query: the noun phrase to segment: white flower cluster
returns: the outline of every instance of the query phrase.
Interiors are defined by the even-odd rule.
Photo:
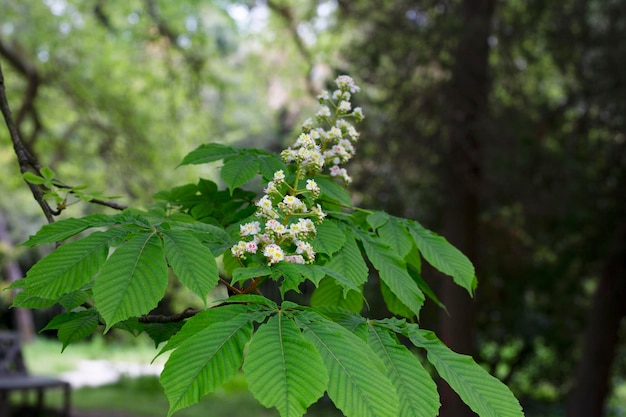
[[[351,123],[345,119],[352,118],[358,123],[362,121],[364,117],[361,107],[352,109],[351,100],[352,95],[360,90],[350,76],[341,75],[335,81],[338,88],[332,94],[325,90],[317,97],[321,105],[314,119],[308,119],[303,123],[302,132],[293,146],[283,151],[281,155],[286,163],[297,162],[307,172],[322,172],[326,168],[329,175],[343,179],[345,183],[350,183],[352,179],[341,165],[347,163],[355,154],[354,144],[359,140],[359,133]]]
[[[321,172],[328,166],[328,174],[333,177],[340,177],[348,184],[351,180],[345,168],[339,166],[352,158],[355,152],[354,143],[359,139],[359,132],[345,119],[350,117],[359,123],[363,118],[363,113],[358,107],[353,110],[350,101],[352,94],[360,90],[350,77],[343,75],[336,79],[337,90],[331,94],[325,91],[319,96],[321,106],[314,119],[309,119],[304,122],[301,133],[292,147],[283,151],[281,155],[284,162],[294,167],[292,174],[293,184],[287,183],[287,176],[282,170],[275,172],[272,179],[264,190],[265,194],[256,202],[256,215],[260,220],[240,225],[240,241],[231,248],[232,255],[242,260],[251,255],[262,254],[269,265],[283,261],[302,264],[314,262],[316,253],[310,243],[316,234],[316,225],[322,222],[326,215],[316,200],[320,197],[321,189],[312,177]]]

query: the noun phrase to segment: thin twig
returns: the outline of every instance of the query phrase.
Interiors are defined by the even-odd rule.
[[[170,323],[179,322],[192,317],[199,313],[199,312],[203,310],[188,308],[183,312],[171,315],[146,315],[138,317],[138,321],[142,323]]]

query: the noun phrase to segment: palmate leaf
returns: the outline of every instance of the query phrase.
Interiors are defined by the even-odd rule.
[[[165,253],[170,265],[182,284],[194,292],[204,303],[209,292],[217,285],[219,278],[219,274],[215,257],[208,248],[207,248],[189,232],[172,230],[162,232]]]
[[[469,356],[459,354],[451,350],[440,341],[432,331],[419,329],[417,325],[407,324],[409,340],[416,346],[426,350],[428,359],[434,366],[439,374],[471,409],[481,417],[523,417],[521,406],[506,385],[491,375],[480,366]]]
[[[63,241],[89,228],[100,227],[115,224],[116,220],[115,216],[108,216],[101,213],[81,218],[72,218],[66,219],[53,223],[45,225],[34,235],[30,236],[28,240],[21,245],[32,247],[39,244],[52,243]]]
[[[441,272],[452,277],[455,283],[464,288],[471,294],[472,296],[477,284],[474,267],[467,257],[444,238],[426,229],[416,222],[412,220],[409,224],[409,231],[416,245],[423,256],[430,264]]]
[[[155,232],[143,232],[138,234],[116,250],[107,260],[95,282],[93,291],[95,304],[106,323],[105,331],[118,322],[134,316],[145,314],[155,307],[164,294],[168,283],[167,266],[164,254],[162,241]]]
[[[305,413],[307,408],[322,396],[328,383],[328,374],[320,356],[315,347],[302,336],[301,332],[292,319],[280,313],[273,317],[259,328],[252,339],[243,367],[244,374],[250,390],[258,401],[266,407],[276,407],[282,417],[300,417]]]
[[[257,175],[259,168],[259,164],[258,160],[255,156],[248,154],[244,154],[237,156],[226,159],[221,169],[221,177],[232,193],[234,189],[248,182]]]
[[[360,286],[368,280],[369,269],[366,264],[355,240],[351,232],[346,231],[345,236],[345,242],[342,248],[333,256],[331,260],[324,265],[327,274],[337,280],[338,284],[344,288],[344,297],[349,290],[359,291]],[[336,270],[336,273],[331,272]]]
[[[436,384],[413,353],[412,353],[403,345],[386,329],[377,326],[370,322],[368,343],[376,354],[380,357],[387,369],[387,376],[395,387],[399,397],[400,411],[397,417],[437,417],[440,404]]]
[[[314,344],[321,356],[328,371],[329,381],[327,391],[334,404],[348,417],[397,417],[399,412],[397,392],[385,374],[385,366],[365,342],[340,325],[326,319],[321,315],[308,311],[297,316],[297,323],[303,329],[305,337]]]
[[[253,329],[252,321],[264,316],[258,312],[240,314],[226,321],[217,322],[207,327],[185,340],[170,356],[161,375],[160,380],[170,404],[168,417],[178,410],[197,403],[203,396],[213,391],[219,386],[235,375],[242,363],[244,347],[251,337]]]
[[[77,241],[65,244],[38,262],[28,271],[25,282],[25,292],[31,297],[35,296],[43,298],[56,300],[59,296],[79,289],[89,282],[100,269],[107,258],[109,247],[111,243],[129,232],[125,230],[117,228],[102,232],[95,232],[88,236]]]
[[[379,273],[380,278],[398,299],[417,316],[418,316],[425,299],[424,295],[415,282],[408,273],[406,268],[406,264],[398,257],[386,246],[374,240],[367,236],[362,235],[362,243],[369,259]]]

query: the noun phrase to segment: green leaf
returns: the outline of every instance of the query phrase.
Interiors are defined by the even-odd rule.
[[[24,179],[24,180],[32,184],[41,185],[45,184],[46,180],[42,177],[30,172],[26,172],[22,175]]]
[[[170,340],[174,335],[178,333],[184,324],[184,322],[172,322],[170,323],[148,323],[143,326],[144,330],[148,335],[155,343],[155,349],[161,343]]]
[[[53,180],[54,179],[56,175],[54,171],[48,167],[42,167],[40,171],[45,180],[49,182]]]
[[[390,217],[388,221],[378,229],[378,233],[383,243],[390,247],[396,255],[403,259],[413,248],[413,241],[405,226],[395,217]]]
[[[252,321],[252,316],[247,314],[240,314],[227,321],[218,322],[205,328],[184,341],[170,356],[161,375],[160,380],[170,404],[168,417],[178,410],[197,403],[203,396],[211,392],[236,374],[242,362],[244,347],[249,340],[253,330]]]
[[[385,366],[365,342],[340,325],[330,321],[317,314],[305,312],[297,318],[297,322],[304,332],[305,337],[314,344],[321,356],[328,371],[329,381],[327,390],[330,398],[339,409],[348,417],[398,417],[398,398],[394,387],[385,374]]]
[[[462,355],[452,351],[439,340],[433,332],[420,329],[415,324],[407,324],[408,335],[412,343],[416,346],[426,350],[428,359],[434,366],[439,374],[471,409],[481,417],[523,417],[522,408],[517,400],[505,385],[482,368],[470,356]]]
[[[422,306],[425,299],[423,294],[406,270],[406,264],[399,258],[386,246],[366,236],[363,236],[362,243],[369,259],[379,272],[380,279],[385,283],[396,297],[417,316]]]
[[[98,312],[94,309],[90,309],[76,312],[63,313],[57,316],[52,320],[41,330],[58,329],[57,337],[63,344],[62,351],[70,344],[82,339],[92,334],[97,329],[99,317]]]
[[[277,155],[266,153],[268,154],[261,154],[258,158],[259,170],[263,178],[268,181],[273,179],[273,174],[277,171],[282,170],[286,172],[287,168],[281,159]]]
[[[403,303],[398,298],[389,288],[385,283],[381,281],[380,284],[382,297],[388,309],[392,314],[397,315],[403,317],[410,318],[415,317],[415,313],[410,309]]]
[[[314,179],[320,188],[321,192],[322,200],[327,199],[337,202],[345,206],[351,206],[351,199],[349,194],[344,187],[341,186],[334,181],[328,178],[318,176]]]
[[[233,156],[238,155],[239,151],[236,149],[226,145],[215,143],[201,145],[197,148],[185,156],[183,160],[179,165],[179,166],[195,164],[202,164],[216,161]]]
[[[69,311],[84,304],[91,296],[89,291],[82,289],[80,290],[73,291],[60,297],[58,301],[59,304]]]
[[[61,295],[80,289],[96,275],[107,258],[110,243],[128,232],[120,229],[111,229],[105,232],[96,232],[80,240],[66,244],[39,261],[28,272],[26,278],[26,291],[32,296],[37,296],[50,299],[56,299]]]
[[[213,225],[196,221],[192,222],[172,221],[166,222],[169,224],[172,230],[187,230],[195,232],[200,240],[208,245],[212,253],[216,254],[220,254],[226,249],[231,247],[234,242],[228,234],[223,228]]]
[[[44,308],[52,306],[56,303],[56,299],[48,299],[36,296],[31,296],[25,291],[21,291],[16,294],[13,300],[12,307],[19,307],[33,309],[37,309]]]
[[[312,245],[315,251],[319,253],[324,253],[329,255],[333,254],[342,248],[346,240],[344,232],[337,226],[335,221],[326,218],[321,224],[316,227],[317,231],[315,239],[312,241]]]
[[[259,328],[252,339],[243,367],[244,374],[250,390],[260,403],[267,407],[276,407],[280,413],[281,417],[300,417],[305,413],[307,408],[323,395],[328,382],[328,374],[319,354],[313,345],[304,338],[293,320],[280,313],[273,317]]]
[[[79,218],[70,218],[49,224],[45,225],[34,235],[30,236],[28,240],[21,245],[31,247],[37,245],[47,243],[53,243],[63,241],[89,228],[111,225],[115,223],[114,217],[99,214]]]
[[[217,264],[214,256],[209,249],[204,246],[201,242],[188,232],[182,231],[169,230],[162,232],[165,253],[171,267],[182,283],[199,297],[204,303],[209,292],[218,284],[219,276]]]
[[[221,169],[221,177],[229,188],[231,193],[232,193],[234,189],[250,181],[258,173],[259,165],[257,158],[248,154],[242,154],[244,155],[232,157],[226,160]]]
[[[342,287],[336,283],[336,281],[330,278],[325,278],[320,283],[318,287],[313,293],[311,297],[310,304],[312,306],[334,306],[358,313],[362,310],[364,302],[362,294],[353,290],[349,290],[344,298],[344,291]]]
[[[436,384],[413,353],[404,346],[388,331],[370,323],[368,343],[385,365],[387,370],[386,374],[398,393],[400,405],[399,417],[437,417],[440,404]]]
[[[258,311],[258,308],[251,308],[245,305],[235,304],[214,307],[200,312],[186,321],[180,331],[171,337],[166,344],[160,351],[155,358],[168,351],[176,348],[188,339],[206,328],[216,323],[228,321],[242,313],[247,313],[253,311]]]
[[[342,248],[333,256],[329,262],[324,265],[326,274],[336,279],[339,284],[344,288],[344,297],[349,290],[359,291],[360,286],[368,280],[369,270],[366,264],[355,240],[351,232],[345,232],[345,242]]]
[[[430,264],[441,272],[452,277],[455,283],[467,290],[472,297],[477,284],[474,267],[467,257],[451,244],[443,237],[436,234],[426,229],[416,222],[412,221],[409,224],[409,230],[417,247],[424,257]]]
[[[145,314],[154,308],[163,296],[168,282],[167,266],[163,250],[163,243],[156,233],[143,232],[137,235],[116,250],[105,263],[94,285],[94,301],[106,323],[106,332],[115,323],[131,317]]]
[[[299,285],[307,279],[310,279],[316,286],[325,275],[325,269],[315,265],[307,265],[288,263],[283,261],[275,265],[273,269],[274,271],[272,275],[277,279],[283,277],[280,289],[282,295],[291,290],[293,290],[300,294]]]
[[[378,229],[388,222],[388,221],[390,217],[386,212],[379,211],[375,211],[367,216],[367,221],[374,230]]]
[[[271,275],[272,269],[266,265],[257,265],[244,268],[238,268],[233,271],[233,278],[230,284],[233,284],[244,281],[248,279]]]

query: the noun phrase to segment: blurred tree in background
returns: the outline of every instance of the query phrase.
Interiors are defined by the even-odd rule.
[[[368,0],[160,1],[0,0],[0,54],[14,115],[27,146],[65,181],[124,196],[122,204],[142,205],[152,193],[189,180],[198,174],[185,167],[172,171],[183,155],[200,143],[215,141],[279,149],[298,124],[301,111],[314,105],[314,92],[339,73],[350,73],[368,94],[359,98],[367,113],[357,166],[352,167],[360,205],[381,207],[395,215],[419,218],[464,251],[477,265],[479,284],[476,302],[457,292],[429,270],[424,273],[451,315],[433,306],[425,315],[449,346],[475,356],[511,387],[526,405],[528,415],[599,416],[625,365],[620,337],[626,306],[626,151],[626,81],[622,63],[626,61],[626,1],[442,0],[373,2]],[[22,241],[44,221],[22,181],[5,129],[0,131],[0,194],[0,209],[7,219],[15,242]],[[441,416],[463,416],[462,412],[452,396],[445,398]],[[80,206],[68,210],[71,216],[103,208]],[[26,268],[34,254],[23,252],[18,259]],[[372,315],[383,315],[375,300],[371,300]],[[556,404],[556,411],[541,408]]]

